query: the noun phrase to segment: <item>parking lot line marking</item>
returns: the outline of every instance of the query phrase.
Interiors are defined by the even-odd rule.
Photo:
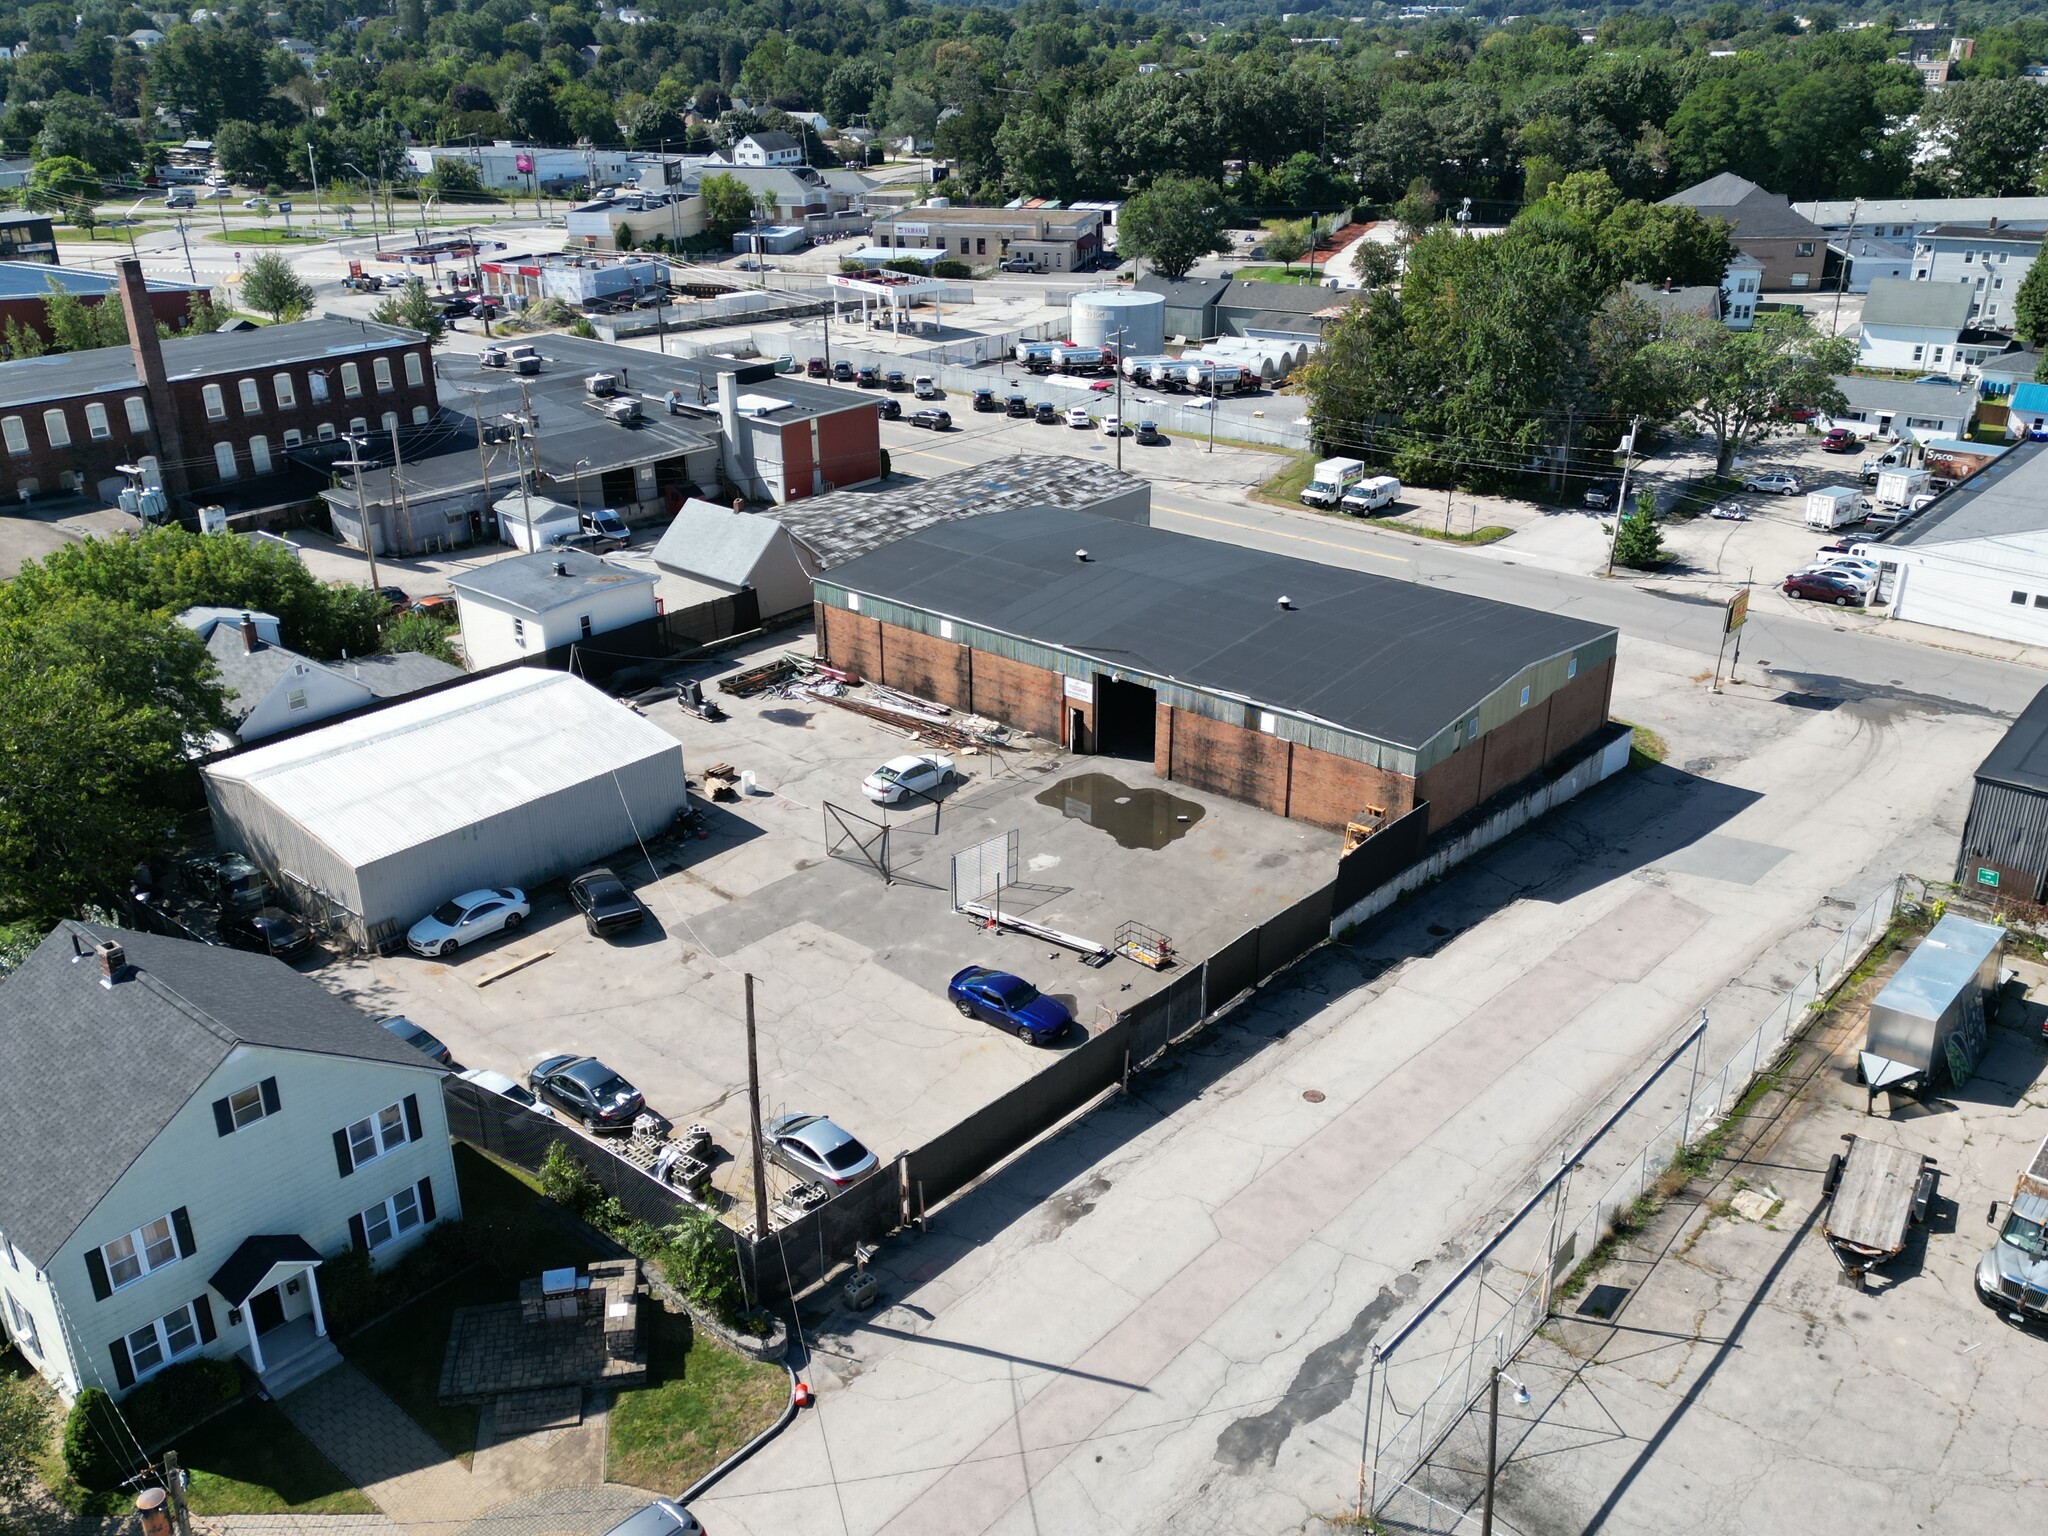
[[[1341,541],[1333,541],[1193,511],[1182,506],[1161,500],[1158,504],[1161,508],[1178,516],[1234,527],[1294,541],[1310,543],[1396,563],[1411,563],[1409,558],[1390,554]]]

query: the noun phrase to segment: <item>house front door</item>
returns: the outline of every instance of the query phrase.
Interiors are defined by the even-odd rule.
[[[256,1333],[259,1337],[281,1326],[285,1320],[282,1297],[277,1287],[273,1286],[252,1296],[248,1304]]]

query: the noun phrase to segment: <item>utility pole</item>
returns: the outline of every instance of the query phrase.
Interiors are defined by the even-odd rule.
[[[1215,373],[1212,367],[1210,377],[1210,386],[1211,410],[1209,414],[1209,439],[1207,452],[1213,454],[1215,442],[1215,424],[1218,394]]]
[[[1481,1536],[1492,1536],[1498,1441],[1498,1405],[1500,1372],[1497,1366],[1489,1373],[1487,1447],[1487,1475],[1482,1494]]]
[[[196,282],[196,273],[189,247],[188,226],[185,220],[181,217],[174,222],[179,233],[188,270],[188,280]]]
[[[1610,540],[1610,552],[1606,575],[1612,576],[1621,521],[1627,514],[1627,486],[1632,463],[1635,440],[1640,427],[1641,416],[1637,415],[1631,418],[1629,433],[1624,445],[1624,460],[1622,476],[1618,487],[1616,514],[1613,534]]]
[[[317,164],[313,145],[310,141],[307,146],[309,165],[309,172],[316,205],[315,224],[316,228],[324,219],[324,213],[317,174]]]
[[[1852,215],[1845,242],[1843,258],[1838,274],[1837,293],[1831,323],[1830,336],[1840,335],[1839,319],[1843,295],[1853,260],[1854,231],[1860,215],[1860,198],[1852,204]]]
[[[413,545],[412,530],[410,519],[409,501],[402,479],[402,457],[398,425],[395,420],[391,429],[393,456],[391,476],[394,497],[403,515],[406,529],[406,549],[409,554]]]
[[[1125,426],[1123,418],[1123,379],[1124,343],[1127,327],[1120,327],[1116,333],[1117,345],[1117,385],[1116,389],[1117,411],[1116,464],[1118,472],[1122,471],[1122,443]]]
[[[757,1052],[754,1001],[754,978],[748,973],[744,975],[746,1040],[749,1080],[749,1102],[756,1243],[764,1240],[769,1230]]]
[[[374,549],[375,531],[365,497],[362,479],[364,463],[361,457],[364,439],[352,431],[347,438],[351,445],[351,459],[341,466],[353,470],[359,517],[362,526],[369,571],[369,588],[374,591],[379,585]]]
[[[522,510],[527,532],[529,552],[538,552],[530,499],[530,480],[538,475],[537,440],[537,421],[532,411],[528,386],[522,381],[519,385],[522,401],[523,440],[527,446],[529,473],[521,473]],[[515,456],[519,444],[515,441]]]
[[[190,1516],[185,1497],[185,1476],[175,1451],[168,1451],[163,1455],[164,1486],[172,1511],[173,1519],[179,1536],[192,1536]]]

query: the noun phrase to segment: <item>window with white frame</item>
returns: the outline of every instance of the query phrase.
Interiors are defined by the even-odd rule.
[[[10,1327],[16,1343],[32,1356],[40,1359],[42,1355],[40,1343],[33,1317],[9,1291],[6,1297]]]
[[[190,1305],[186,1304],[127,1335],[126,1342],[131,1367],[138,1382],[146,1379],[171,1362],[197,1349],[200,1343],[199,1331]]]
[[[287,410],[295,408],[296,402],[295,383],[292,375],[287,372],[280,372],[273,375],[273,390],[279,410]]]
[[[337,432],[333,422],[324,422],[318,425],[317,433],[319,441],[330,441],[336,438]]]
[[[340,370],[344,396],[348,398],[358,397],[362,392],[359,366],[353,362],[346,362],[340,365]]]
[[[259,435],[251,438],[249,444],[252,472],[259,475],[270,473],[272,466],[272,461],[267,437]]]
[[[287,450],[300,446],[303,441],[303,433],[301,429],[293,428],[286,430],[283,436],[283,443]]]
[[[309,399],[316,404],[326,402],[330,396],[329,384],[326,374],[321,371],[313,371],[308,374]]]
[[[84,411],[89,437],[96,440],[111,438],[111,427],[106,405],[100,402],[87,402],[84,407]]]
[[[202,397],[204,404],[205,415],[211,420],[223,419],[226,414],[224,396],[221,385],[210,383],[202,386]]]
[[[225,481],[237,478],[239,473],[235,448],[232,443],[223,441],[215,444],[216,471],[218,479]]]
[[[1531,695],[1531,687],[1525,686],[1520,690],[1519,699],[1519,707],[1525,707],[1529,704]]]
[[[360,1213],[368,1249],[374,1251],[419,1226],[422,1221],[418,1186],[407,1186],[389,1198]]]
[[[306,708],[308,702],[305,690],[301,689],[295,689],[288,692],[287,697],[288,710],[297,711]]]
[[[241,410],[247,415],[259,414],[262,410],[258,381],[253,378],[244,378],[239,381],[238,387]]]
[[[422,405],[413,407],[412,414],[412,422],[416,425],[426,425],[429,420],[429,413],[426,406]]]
[[[147,431],[148,423],[146,404],[142,396],[130,396],[125,399],[124,403],[128,425],[131,432],[140,433]]]
[[[405,1144],[408,1138],[402,1104],[393,1103],[376,1114],[353,1123],[346,1130],[352,1165],[357,1168]]]
[[[379,392],[387,392],[393,388],[393,376],[390,359],[384,355],[373,359],[372,364],[373,379],[375,387]]]
[[[350,419],[349,432],[352,438],[367,437],[368,427],[367,419],[363,417],[356,417]]]
[[[50,445],[54,449],[69,447],[71,440],[67,416],[62,409],[53,408],[44,412],[43,418],[47,437]]]
[[[409,385],[417,387],[423,384],[423,367],[420,356],[417,352],[406,352],[404,356],[404,368],[406,380]]]
[[[110,1285],[117,1290],[176,1261],[180,1256],[174,1224],[170,1215],[166,1215],[102,1246],[101,1251]]]

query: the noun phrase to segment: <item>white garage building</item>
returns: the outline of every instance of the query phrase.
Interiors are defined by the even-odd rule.
[[[628,708],[567,673],[520,667],[220,760],[205,769],[206,792],[220,846],[240,850],[263,867],[296,906],[348,928],[372,945],[395,936],[446,898],[479,887],[510,885],[531,888],[663,831],[686,801],[685,770],[678,741]]]
[[[1889,595],[1892,618],[2034,645],[2048,645],[2048,443],[2019,444],[1941,498],[1917,520],[1885,542],[1869,546],[1866,552],[1882,566],[1880,593]]]

